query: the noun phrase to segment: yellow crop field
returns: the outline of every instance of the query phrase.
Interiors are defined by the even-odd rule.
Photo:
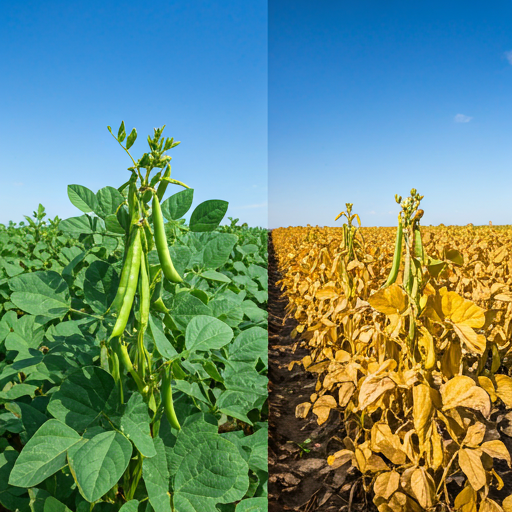
[[[512,226],[421,226],[420,196],[413,190],[409,199],[396,198],[401,207],[397,228],[358,228],[359,218],[351,213],[351,205],[347,203],[346,224],[340,228],[302,227],[278,228],[271,233],[281,279],[278,284],[288,300],[286,314],[298,321],[292,335],[308,347],[310,354],[295,363],[319,377],[311,399],[297,406],[296,416],[303,419],[313,414],[319,425],[327,421],[333,408],[341,412],[340,434],[345,448],[330,454],[328,462],[334,469],[350,464],[356,467],[366,490],[372,491],[373,501],[379,512],[395,512],[441,510],[474,511],[512,511],[512,497],[502,495],[504,472],[511,462],[505,431],[512,414],[512,379],[509,375],[512,364]],[[456,479],[459,485],[455,493],[450,485]]]

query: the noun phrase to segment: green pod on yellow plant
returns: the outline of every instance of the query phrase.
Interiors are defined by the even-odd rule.
[[[421,233],[419,227],[420,226],[415,226],[414,231],[414,255],[422,264],[424,261],[424,250],[422,242]]]
[[[170,368],[168,365],[163,371],[162,381],[161,388],[161,400],[164,408],[164,412],[169,423],[173,428],[180,430],[181,428],[179,422],[175,413],[172,394],[171,379],[171,373]]]
[[[140,267],[142,248],[141,241],[140,228],[137,227],[134,234],[133,249],[128,280],[119,313],[112,333],[110,339],[117,337],[122,335],[127,324],[130,313],[137,288],[138,279]],[[127,265],[128,261],[124,263]]]
[[[175,269],[172,262],[169,252],[161,208],[156,192],[153,197],[152,207],[154,228],[155,245],[156,245],[158,255],[164,276],[170,281],[176,283],[182,282],[182,278]]]
[[[396,237],[394,254],[393,259],[391,270],[386,282],[383,286],[383,288],[389,286],[395,282],[397,278],[399,270],[402,255],[403,235],[403,229],[401,219],[399,215],[398,221],[398,225]]]

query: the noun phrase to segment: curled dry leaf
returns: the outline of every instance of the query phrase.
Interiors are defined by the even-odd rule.
[[[312,405],[310,402],[306,402],[299,404],[296,406],[295,415],[297,418],[306,418]]]
[[[329,416],[330,410],[337,407],[337,403],[335,398],[330,395],[324,395],[316,400],[313,406],[313,413],[317,416],[317,420],[318,426],[326,422]]]
[[[388,500],[393,493],[399,488],[400,479],[400,475],[395,471],[388,471],[380,474],[376,479],[373,488],[376,496],[381,496],[385,499]]]
[[[481,412],[486,418],[490,416],[491,405],[489,395],[482,388],[477,385],[473,379],[467,376],[459,375],[454,377],[441,387],[441,392],[444,411],[461,406],[470,408]]]

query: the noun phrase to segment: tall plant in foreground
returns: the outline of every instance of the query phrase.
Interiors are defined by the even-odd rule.
[[[191,206],[193,189],[170,177],[170,157],[165,153],[180,143],[162,137],[163,127],[147,138],[150,150],[136,161],[129,152],[138,135],[135,129],[126,137],[124,121],[115,138],[131,159],[130,177],[120,188],[105,187],[96,194],[81,185],[68,186],[69,199],[86,215],[60,221],[60,230],[79,239],[84,248],[72,253],[72,260],[60,273],[55,270],[22,274],[10,279],[11,300],[16,309],[0,319],[0,342],[5,338],[5,353],[1,345],[0,378],[5,384],[0,399],[14,424],[6,431],[24,434],[14,447],[0,439],[0,470],[9,481],[0,490],[0,503],[15,511],[42,510],[125,512],[140,510],[147,512],[216,512],[218,504],[230,512],[241,499],[241,508],[261,506],[265,501],[266,466],[258,453],[266,446],[266,426],[261,417],[266,398],[265,315],[255,302],[266,302],[266,294],[250,277],[237,275],[237,268],[248,269],[263,280],[266,269],[251,263],[251,251],[260,249],[256,245],[234,251],[238,238],[235,234],[214,232],[228,209],[225,200],[204,201],[193,211],[188,228],[181,219]],[[186,189],[163,201],[168,184],[178,185]],[[168,239],[176,243],[169,248]]]

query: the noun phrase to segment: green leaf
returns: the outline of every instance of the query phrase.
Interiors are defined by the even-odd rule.
[[[268,499],[265,497],[259,497],[255,498],[251,498],[243,500],[238,503],[236,507],[235,512],[266,512],[268,509]]]
[[[84,298],[88,305],[97,313],[104,314],[107,310],[114,299],[116,294],[119,282],[119,277],[113,266],[106,262],[101,260],[96,260],[86,269],[83,289],[84,293]]]
[[[231,341],[233,337],[233,331],[227,324],[215,318],[201,315],[193,318],[189,323],[186,330],[185,339],[185,345],[188,350],[193,351],[204,351],[216,349],[220,349]]]
[[[115,215],[118,207],[122,204],[125,200],[122,194],[115,188],[107,186],[98,191],[96,195],[98,207],[94,212],[101,217],[105,217],[108,215]]]
[[[150,315],[149,320],[149,325],[151,333],[157,349],[160,354],[167,360],[171,360],[175,359],[178,354],[174,347],[167,338],[163,330],[161,320],[153,317],[153,315]]]
[[[59,229],[64,233],[72,237],[77,237],[82,234],[91,234],[97,231],[98,225],[98,219],[90,217],[87,215],[83,215],[79,217],[73,217],[63,220],[59,224]]]
[[[72,512],[67,506],[52,496],[49,496],[44,503],[44,508],[43,512]]]
[[[118,389],[112,376],[104,370],[95,366],[88,366],[72,374],[61,384],[60,389],[53,394],[48,406],[48,411],[55,417],[78,431],[82,432],[90,425],[104,412],[108,414],[115,409],[118,401]]]
[[[210,269],[216,269],[226,264],[233,248],[238,241],[238,237],[230,234],[222,233],[207,243],[204,248],[203,259],[205,266]]]
[[[213,231],[219,225],[226,213],[228,208],[228,202],[221,200],[208,200],[198,205],[192,213],[189,225],[191,231],[198,232],[204,232]]]
[[[84,498],[91,502],[98,500],[118,482],[128,465],[133,451],[132,444],[121,433],[111,431],[101,433],[86,441],[75,451],[68,456],[70,468],[75,478],[80,491]]]
[[[194,189],[185,189],[169,197],[169,198],[162,202],[161,207],[163,216],[168,220],[177,220],[183,217],[187,213],[191,206],[193,201],[193,197]]]
[[[226,275],[221,273],[214,270],[205,270],[207,271],[203,271],[200,275],[205,278],[214,281],[226,283],[230,283],[231,279],[227,276]]]
[[[120,422],[121,430],[127,438],[131,440],[144,457],[154,457],[156,453],[150,431],[150,419],[147,405],[143,400],[142,396],[138,393],[134,393],[130,398],[127,404]]]
[[[9,479],[9,484],[21,487],[31,487],[40,483],[66,465],[66,451],[75,444],[81,440],[80,435],[71,428],[56,420],[50,420],[43,424],[25,446],[17,459]]]
[[[126,144],[126,149],[130,149],[131,147],[134,143],[137,137],[137,132],[135,128],[133,128],[128,137]]]
[[[138,511],[139,501],[134,499],[133,499],[123,505],[119,510],[119,512],[136,512]]]
[[[196,424],[190,425],[186,424],[178,434],[174,447],[167,450],[167,455],[170,465],[171,475],[174,475],[173,495],[174,507],[178,510],[185,512],[217,512],[216,504],[231,503],[243,498],[249,486],[248,465],[242,457],[236,445],[214,432],[197,429]]]
[[[12,486],[8,484],[9,476],[19,454],[15,449],[8,445],[0,455],[0,504],[4,506],[7,510],[16,510],[16,509],[25,511],[29,501],[28,497],[22,497],[21,495],[26,493],[26,489]],[[4,438],[6,445],[8,441]]]
[[[50,318],[62,318],[70,310],[71,302],[68,285],[58,273],[53,271],[41,271],[25,274],[15,277],[9,280],[9,285],[12,291],[11,300],[18,308],[33,315],[41,315]]]
[[[189,293],[184,292],[177,295],[171,307],[171,316],[176,325],[180,330],[184,331],[191,320],[199,315],[212,315],[211,309],[207,306],[199,299]]]
[[[164,444],[161,438],[158,437],[153,439],[154,447],[156,452],[156,456],[143,459],[143,475],[144,481],[148,495],[149,501],[154,509],[159,512],[171,512],[170,497],[168,493],[169,487],[169,472],[166,457]]]
[[[98,208],[98,202],[95,194],[91,190],[86,187],[79,185],[68,185],[67,189],[69,198],[72,204],[80,210],[85,213],[95,212]]]
[[[125,234],[125,229],[120,223],[118,217],[114,214],[110,214],[105,217],[105,226],[107,230],[113,233],[120,234]]]
[[[118,131],[118,135],[117,137],[119,141],[119,142],[123,142],[124,138],[125,140],[126,134],[124,120],[123,120]]]
[[[268,334],[266,330],[259,327],[252,327],[240,333],[229,347],[229,361],[239,361],[256,363],[260,357],[267,367],[268,365]]]

